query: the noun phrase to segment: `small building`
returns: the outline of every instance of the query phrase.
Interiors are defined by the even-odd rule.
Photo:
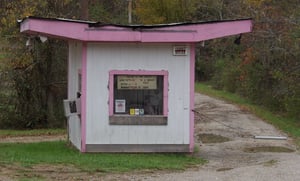
[[[69,44],[68,71],[68,100],[75,100],[80,92],[80,114],[69,117],[68,124],[69,140],[82,152],[192,152],[194,148],[194,80],[195,58],[195,43],[207,40],[251,32],[253,22],[249,19],[171,24],[145,26],[141,25],[121,25],[63,19],[57,19],[33,17],[29,17],[22,20],[20,31],[31,36],[43,36],[66,40]]]

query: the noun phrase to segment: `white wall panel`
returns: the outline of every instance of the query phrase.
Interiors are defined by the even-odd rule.
[[[117,44],[100,44],[92,43],[88,44],[87,79],[87,128],[86,143],[89,144],[189,144],[189,105],[190,74],[189,70],[190,60],[190,56],[173,56],[172,52],[174,48],[172,44]],[[169,113],[167,126],[157,126],[109,125],[109,109],[108,100],[109,96],[108,83],[110,70],[167,70],[169,73],[169,83],[168,102]]]
[[[68,99],[75,99],[77,98],[78,84],[78,72],[81,68],[81,61],[82,55],[81,57],[82,48],[81,43],[73,42],[69,42],[69,52],[68,73]],[[71,116],[68,121],[69,121],[69,138],[72,143],[79,149],[80,149],[81,145],[81,127],[80,120],[78,116]]]

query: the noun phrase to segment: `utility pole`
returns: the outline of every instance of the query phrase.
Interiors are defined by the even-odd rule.
[[[80,0],[80,19],[83,20],[88,20],[88,2],[90,1],[86,0]]]
[[[131,24],[132,22],[132,0],[127,0],[128,2],[128,23]]]

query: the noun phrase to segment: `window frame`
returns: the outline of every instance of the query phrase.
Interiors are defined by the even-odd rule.
[[[165,125],[167,124],[168,110],[168,89],[169,91],[168,78],[169,74],[168,71],[164,70],[157,71],[139,70],[112,70],[110,71],[109,72],[109,105],[109,110],[110,124],[117,125]],[[163,114],[161,115],[127,115],[114,114],[114,77],[117,75],[134,75],[139,76],[139,75],[143,76],[143,75],[147,76],[149,75],[158,76],[163,76]],[[118,121],[119,117],[121,119],[119,120],[126,118],[127,121]],[[132,119],[134,121],[129,121]]]

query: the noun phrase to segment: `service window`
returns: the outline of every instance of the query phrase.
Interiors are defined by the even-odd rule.
[[[110,124],[115,124],[120,125],[124,124],[129,125],[133,124],[134,125],[140,124],[143,125],[147,124],[152,125],[162,125],[166,124],[167,116],[167,85],[168,85],[167,81],[168,75],[167,71],[153,71],[149,72],[145,71],[114,71],[110,73],[110,93],[110,105],[112,110],[110,114]]]
[[[141,115],[163,115],[163,76],[147,75],[114,75],[114,100],[115,98],[114,107],[114,114],[118,114]]]

